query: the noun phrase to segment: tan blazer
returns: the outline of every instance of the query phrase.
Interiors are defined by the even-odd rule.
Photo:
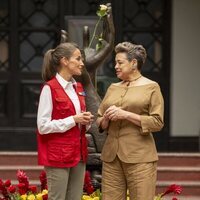
[[[98,112],[98,116],[102,117],[107,108],[113,105],[119,106],[123,109],[141,115],[141,127],[138,126],[126,120],[119,120],[110,122],[108,129],[108,135],[103,148],[101,156],[101,159],[106,162],[112,162],[117,154],[121,161],[128,163],[135,163],[150,162],[158,160],[157,152],[154,140],[151,132],[156,132],[162,129],[163,125],[164,103],[162,95],[160,89],[159,85],[155,82],[149,84],[145,85],[137,86],[126,86],[117,84],[113,84],[109,87],[103,100],[99,108]]]

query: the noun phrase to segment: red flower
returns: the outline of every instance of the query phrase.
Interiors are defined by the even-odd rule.
[[[12,185],[10,185],[8,189],[9,192],[11,193],[15,193],[16,189],[16,187]]]
[[[26,185],[23,183],[19,183],[18,186],[19,191],[20,195],[26,194],[27,190]]]
[[[24,184],[23,189],[22,191],[21,189],[21,192],[25,192],[25,194],[28,190],[29,186],[29,181],[27,176],[25,172],[21,170],[18,170],[17,173],[17,178],[19,183],[23,183]]]
[[[167,188],[167,189],[161,196],[161,197],[165,196],[165,195],[170,193],[179,194],[182,192],[182,187],[178,185],[174,184],[173,184],[171,185]]]
[[[92,194],[94,191],[94,187],[91,185],[90,184],[87,188],[87,192],[88,194]]]
[[[92,194],[94,192],[94,188],[91,181],[91,176],[89,171],[87,171],[85,172],[84,187],[84,191],[88,194]]]
[[[17,174],[18,183],[16,186],[12,185],[10,180],[6,180],[5,182],[0,179],[0,200],[10,200],[14,198],[15,200],[15,196],[17,199],[19,195],[29,194],[30,193],[37,194],[37,186],[33,185],[29,186],[29,179],[24,171],[20,170],[18,170],[16,176]],[[47,189],[47,183],[46,172],[44,171],[42,171],[40,175],[41,186],[42,190]],[[43,194],[42,196],[43,200],[48,200],[48,194]]]
[[[11,185],[11,180],[6,180],[4,183],[5,186],[8,187]]]
[[[86,171],[85,174],[85,183],[88,184],[89,183],[91,179],[90,176],[91,176],[89,171]]]
[[[4,184],[2,180],[0,178],[0,190],[2,190]]]
[[[40,179],[41,187],[41,191],[45,189],[47,189],[47,183],[46,172],[43,170],[42,170],[39,177]]]
[[[34,184],[33,186],[29,186],[29,192],[30,190],[33,194],[37,192],[37,188]]]
[[[24,183],[20,183],[17,185],[19,189],[25,188],[25,184]]]
[[[22,170],[18,170],[17,173],[17,177],[20,182],[24,182],[23,181],[28,179],[28,176],[27,178],[26,173]]]
[[[0,191],[6,198],[8,195],[8,193],[6,188],[5,185],[1,179],[0,180]]]
[[[45,194],[42,196],[43,200],[48,200],[48,194]]]

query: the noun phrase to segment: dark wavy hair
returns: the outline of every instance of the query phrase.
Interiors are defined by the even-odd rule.
[[[118,44],[117,44],[115,48],[115,52],[116,54],[119,53],[126,53],[127,57],[128,60],[130,61],[134,59],[138,60],[137,61],[137,66],[138,70],[142,70],[141,69],[146,60],[147,54],[145,48],[141,45],[137,45],[130,42],[123,42]]]

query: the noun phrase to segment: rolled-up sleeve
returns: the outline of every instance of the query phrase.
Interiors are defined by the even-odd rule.
[[[51,93],[50,87],[47,85],[45,85],[42,90],[40,97],[38,109],[37,120],[37,126],[40,134],[59,133],[57,132],[61,133],[65,132],[70,129],[74,127],[76,124],[72,115],[63,119],[53,120],[52,119],[52,109],[53,109]]]
[[[147,134],[151,132],[155,132],[159,131],[163,128],[164,124],[163,115],[164,117],[164,102],[163,98],[159,85],[156,85],[153,90],[151,95],[149,107],[149,111],[148,115],[141,115],[141,134]]]

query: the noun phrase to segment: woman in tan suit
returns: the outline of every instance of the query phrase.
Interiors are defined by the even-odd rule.
[[[136,45],[129,42],[123,42],[118,44],[115,48],[116,55],[115,59],[116,63],[115,68],[117,76],[122,81],[117,83],[111,84],[99,108],[97,122],[101,130],[107,130],[108,135],[102,151],[101,158],[103,162],[102,177],[102,190],[103,200],[126,200],[127,190],[129,190],[130,198],[132,200],[153,200],[155,192],[157,173],[157,162],[158,158],[155,143],[151,132],[161,131],[163,124],[164,104],[159,84],[141,75],[141,70],[146,58],[146,51],[142,45]]]

